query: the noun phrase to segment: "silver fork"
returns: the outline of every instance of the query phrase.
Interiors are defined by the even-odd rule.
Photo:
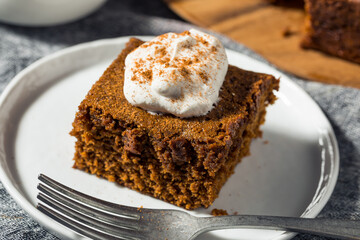
[[[40,211],[71,229],[81,235],[94,239],[121,239],[142,240],[160,239],[183,240],[193,239],[200,234],[208,231],[221,229],[250,228],[280,230],[302,233],[309,233],[323,236],[340,238],[345,239],[360,239],[360,221],[328,219],[312,219],[288,217],[239,215],[230,216],[208,217],[195,217],[183,211],[173,210],[163,210],[138,208],[120,205],[100,200],[84,194],[65,186],[42,174],[37,177],[40,181],[38,188],[40,192],[37,197],[40,201],[37,206]]]

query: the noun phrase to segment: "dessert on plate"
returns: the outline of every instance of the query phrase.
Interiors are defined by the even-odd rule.
[[[190,30],[180,34],[170,33],[159,36],[148,42],[144,42],[139,39],[131,38],[123,50],[94,85],[78,108],[71,133],[77,139],[73,167],[118,183],[121,185],[187,209],[202,207],[209,207],[219,194],[221,188],[234,171],[235,166],[249,153],[251,139],[261,136],[260,126],[265,120],[266,106],[273,103],[276,98],[272,90],[278,90],[279,81],[270,75],[246,71],[228,64],[225,50],[219,40],[208,34],[195,30]]]

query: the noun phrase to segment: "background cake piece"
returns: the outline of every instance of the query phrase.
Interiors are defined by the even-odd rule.
[[[318,49],[327,53],[358,63],[360,63],[360,0],[305,0],[306,20],[305,26],[306,28],[306,35],[301,43],[302,47]]]
[[[302,7],[305,1],[305,11],[306,15],[305,24],[305,35],[300,45],[304,48],[310,48],[320,50],[329,54],[358,63],[360,63],[360,0],[267,0],[268,2],[286,7]]]
[[[202,207],[209,207],[218,195],[221,188],[233,172],[236,165],[240,162],[241,158],[249,154],[249,148],[252,138],[262,135],[259,127],[265,120],[265,107],[276,100],[273,90],[277,90],[280,82],[272,76],[253,72],[245,71],[233,66],[229,67],[220,95],[220,100],[214,109],[205,116],[183,119],[168,115],[153,115],[142,109],[132,106],[125,98],[123,93],[124,71],[124,61],[128,53],[144,42],[132,38],[123,51],[94,85],[80,105],[74,121],[71,135],[77,137],[74,167],[118,183],[140,192],[188,209]]]

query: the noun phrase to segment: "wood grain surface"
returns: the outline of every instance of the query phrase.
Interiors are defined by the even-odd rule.
[[[219,32],[251,48],[281,69],[289,72],[306,79],[327,83],[360,88],[360,65],[325,54],[315,50],[304,50],[299,45],[303,33],[304,11],[302,7],[277,6],[269,4],[264,0],[164,0],[173,11],[186,20],[199,26],[207,28],[211,30]]]

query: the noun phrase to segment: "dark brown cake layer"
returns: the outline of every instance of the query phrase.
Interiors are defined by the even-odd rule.
[[[318,49],[330,54],[358,63],[360,63],[360,0],[305,0],[306,20],[305,26],[306,28],[306,35],[301,43],[302,47]]]
[[[258,127],[265,121],[265,106],[276,101],[273,91],[278,89],[279,80],[269,75],[245,71],[233,66],[229,67],[220,95],[220,100],[210,113],[205,116],[182,119],[169,115],[153,115],[142,109],[135,107],[128,103],[123,94],[124,61],[128,53],[144,42],[132,38],[123,51],[94,85],[80,105],[74,121],[71,134],[77,138],[74,167],[118,183],[122,185],[188,209],[195,208],[202,206],[207,207],[214,201],[223,185],[232,173],[236,164],[240,162],[241,158],[249,154],[250,139],[262,135]]]

